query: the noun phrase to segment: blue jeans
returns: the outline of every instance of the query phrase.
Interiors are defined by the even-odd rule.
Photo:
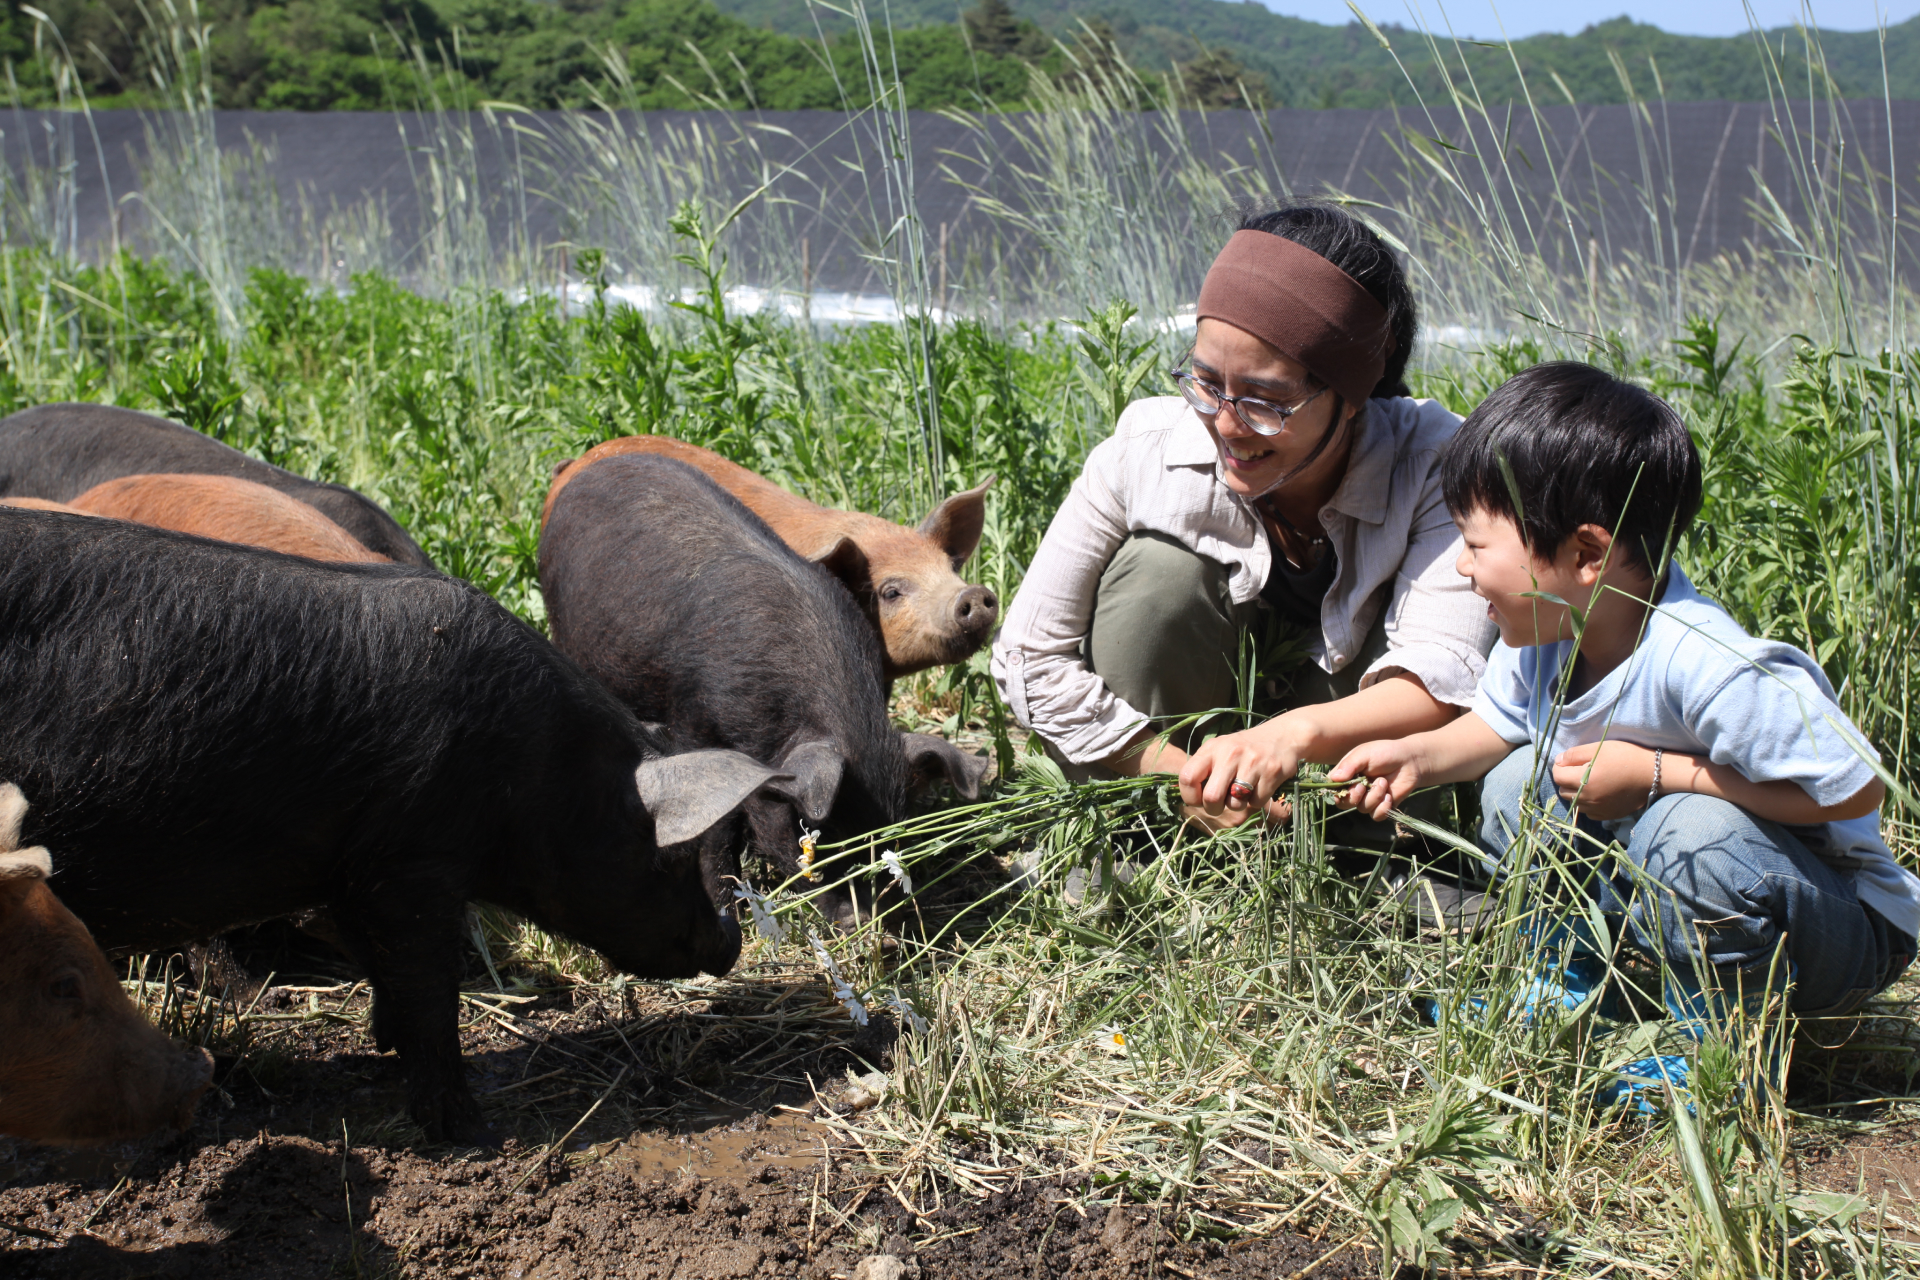
[[[1689,793],[1667,794],[1636,815],[1622,855],[1605,853],[1613,837],[1599,822],[1582,816],[1576,838],[1568,830],[1569,807],[1556,795],[1548,759],[1524,744],[1490,772],[1483,783],[1481,841],[1498,875],[1527,824],[1556,820],[1537,835],[1590,871],[1577,884],[1610,917],[1625,924],[1629,942],[1677,972],[1693,974],[1703,963],[1719,975],[1723,989],[1738,981],[1747,991],[1764,984],[1783,936],[1785,969],[1794,983],[1792,1010],[1805,1018],[1846,1014],[1899,978],[1914,957],[1915,941],[1858,900],[1847,874],[1826,864],[1786,827],[1756,817],[1726,800]],[[1538,806],[1523,818],[1521,800],[1531,792]]]

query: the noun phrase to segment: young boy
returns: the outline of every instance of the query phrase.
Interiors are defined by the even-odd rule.
[[[1433,732],[1357,746],[1330,773],[1356,782],[1344,802],[1381,818],[1421,786],[1484,777],[1481,842],[1497,862],[1543,812],[1594,837],[1574,852],[1589,862],[1616,840],[1630,869],[1604,857],[1584,888],[1624,928],[1628,942],[1666,963],[1668,1007],[1697,1031],[1708,991],[1755,993],[1792,978],[1791,1011],[1802,1016],[1845,1014],[1897,979],[1913,958],[1920,925],[1920,880],[1895,862],[1879,835],[1878,809],[1886,789],[1863,754],[1873,751],[1839,709],[1822,668],[1794,647],[1752,637],[1696,590],[1669,556],[1701,505],[1701,463],[1683,421],[1663,400],[1587,365],[1564,361],[1529,368],[1494,391],[1443,449],[1443,495],[1464,536],[1457,571],[1472,580],[1500,634],[1471,711]]]

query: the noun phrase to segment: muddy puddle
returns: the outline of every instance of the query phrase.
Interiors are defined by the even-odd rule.
[[[626,1171],[637,1178],[670,1180],[687,1177],[741,1184],[764,1181],[767,1171],[813,1167],[821,1160],[829,1132],[825,1126],[802,1114],[780,1112],[714,1116],[707,1128],[691,1127],[680,1132],[641,1131],[620,1139],[594,1145],[595,1160]]]

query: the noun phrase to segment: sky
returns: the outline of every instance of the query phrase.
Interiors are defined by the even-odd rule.
[[[1454,32],[1481,38],[1518,37],[1545,32],[1573,33],[1594,22],[1625,15],[1678,34],[1718,36],[1744,34],[1750,26],[1743,0],[1509,0],[1496,4],[1489,0],[1452,0],[1443,7]],[[1890,25],[1920,14],[1919,0],[1865,0],[1811,0],[1814,25],[1835,30],[1870,30],[1882,19]],[[1362,9],[1375,20],[1411,23],[1409,4],[1435,29],[1445,29],[1441,5],[1434,0],[1358,0]],[[1343,24],[1351,19],[1344,0],[1265,0],[1270,9],[1322,23]],[[1801,17],[1802,7],[1798,0],[1751,0],[1751,6],[1762,28],[1790,25]]]

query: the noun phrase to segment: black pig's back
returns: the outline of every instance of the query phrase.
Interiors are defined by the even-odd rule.
[[[638,763],[632,718],[520,622],[474,588],[426,571],[382,565],[335,566],[99,519],[0,507],[0,778],[18,783],[32,803],[26,837],[54,852],[58,892],[108,948],[158,946],[330,900],[348,882],[371,876],[460,878],[472,874],[478,852],[504,839],[535,840],[516,819],[589,754],[626,739],[625,770]]]

